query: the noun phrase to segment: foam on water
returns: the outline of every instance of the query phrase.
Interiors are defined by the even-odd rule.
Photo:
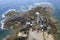
[[[24,11],[28,11],[32,9],[33,8],[37,8],[35,7],[40,6],[44,7],[44,5],[48,5],[48,6],[52,7],[54,6],[50,3],[44,2],[46,3],[35,3],[34,6],[32,5],[31,4],[27,10],[21,9],[19,10],[26,12]],[[10,11],[17,11],[14,9],[12,9],[7,11],[1,16],[3,17],[1,18],[5,18],[5,14],[9,12]],[[1,25],[1,29],[4,29],[4,24],[2,19],[1,24],[3,25]],[[5,20],[6,19],[4,19],[4,20]]]
[[[44,4],[49,5],[52,7],[54,6],[50,3],[46,3],[48,2],[44,3],[35,3],[33,7],[33,5],[27,6],[30,7],[26,10],[22,9],[19,10],[26,12],[24,11],[28,11],[32,9],[32,8],[36,8],[36,6],[40,6],[43,5],[41,4],[46,5]],[[7,11],[2,15],[2,19],[3,18],[5,18],[5,14],[9,12],[10,11],[17,11],[14,9],[12,9]],[[5,19],[3,19],[1,22],[1,29],[7,29],[5,28],[4,27],[4,23]],[[7,37],[3,39],[3,40],[7,40],[5,39],[10,36],[7,36]],[[18,10],[18,12],[19,12],[19,11]]]
[[[7,10],[4,14],[3,12],[2,18],[5,18],[5,14],[9,12],[10,11],[17,11],[14,9],[10,9],[12,10]]]
[[[47,7],[49,7],[53,9],[54,10],[55,10],[54,5],[51,3],[45,2],[41,2],[43,3],[36,3],[35,6]]]
[[[19,10],[25,11],[23,12],[31,10],[32,8],[36,8],[37,6],[46,7],[50,7],[54,9],[54,7],[52,3],[44,2],[42,3],[35,3],[34,5],[30,5],[27,10],[21,9]]]
[[[4,27],[4,23],[5,19],[1,21],[1,29],[6,29]]]
[[[17,11],[14,9],[12,9],[7,11],[2,15],[2,19],[3,18],[5,18],[5,14],[9,12],[10,11]],[[7,29],[5,28],[4,27],[4,23],[5,19],[3,19],[1,22],[1,29]]]

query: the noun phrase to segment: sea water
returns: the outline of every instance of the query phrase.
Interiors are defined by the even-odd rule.
[[[60,20],[60,0],[0,0],[0,23],[2,19],[3,20],[2,16],[5,12],[6,14],[6,11],[13,9],[20,11],[29,9],[29,7],[35,6],[35,3],[46,3],[44,2],[52,3],[55,8],[55,12],[52,14],[55,18],[56,16],[56,19]],[[4,37],[10,33],[8,30],[4,30],[0,29],[0,40],[3,40],[1,39],[6,38]],[[1,23],[0,26],[1,28]],[[59,20],[59,22],[60,22],[60,21]]]

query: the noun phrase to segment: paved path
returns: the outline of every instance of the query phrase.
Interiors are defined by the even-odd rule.
[[[54,40],[53,35],[51,34],[48,35],[47,32],[44,32],[45,38],[45,40]]]
[[[45,33],[44,31],[44,33],[41,31],[37,32],[37,30],[33,31],[34,32],[30,31],[29,33],[29,37],[28,40],[54,40],[54,39],[51,34],[49,36],[46,31]],[[43,36],[43,34],[44,34],[44,35]]]

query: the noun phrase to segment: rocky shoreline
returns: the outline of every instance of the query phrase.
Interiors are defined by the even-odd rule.
[[[36,25],[39,25],[39,22],[40,22],[40,16],[42,21],[43,20],[43,18],[46,18],[47,19],[47,21],[45,20],[44,21],[46,21],[46,22],[43,22],[49,24],[48,26],[50,26],[52,28],[50,30],[51,31],[51,34],[54,34],[55,35],[57,33],[57,28],[56,27],[58,22],[54,20],[53,18],[50,18],[50,13],[52,13],[53,12],[53,6],[49,4],[44,4],[44,3],[39,4],[39,6],[36,6],[37,7],[31,8],[31,9],[24,12],[18,12],[13,10],[12,11],[9,11],[7,13],[2,16],[4,17],[4,21],[2,22],[2,27],[1,28],[3,29],[6,28],[6,29],[9,29],[10,28],[10,29],[13,29],[15,32],[13,33],[13,35],[7,38],[6,40],[15,40],[15,38],[18,37],[16,36],[18,32],[20,32],[21,30],[26,29],[29,31],[31,27],[31,25],[34,25],[32,26],[33,29],[36,29],[34,28]],[[29,29],[28,28],[27,25],[26,25],[27,23],[26,22],[28,21],[28,22],[30,22],[30,21],[33,22],[32,24],[30,25]],[[30,23],[28,23],[29,25]],[[26,38],[25,40],[27,40]],[[37,13],[37,14],[34,13]],[[42,29],[45,30],[45,29]],[[38,14],[38,16],[37,15]],[[37,17],[39,17],[37,18]],[[39,13],[39,14],[38,13]],[[53,20],[54,20],[54,21]],[[48,27],[47,28],[48,28]],[[39,29],[40,30],[40,29]],[[28,35],[28,34],[27,34]],[[12,38],[11,38],[12,37]]]

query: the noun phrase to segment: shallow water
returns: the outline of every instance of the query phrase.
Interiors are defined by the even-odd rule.
[[[45,1],[41,0],[36,1],[38,0],[26,0],[28,1],[24,0],[0,0],[0,22],[2,19],[2,14],[3,14],[8,10],[13,9],[17,9],[15,10],[22,11],[19,9],[21,9],[25,10],[29,8],[29,6],[34,6],[35,3],[39,3],[46,2],[52,3],[55,8],[55,12],[51,15],[55,15],[53,16],[55,17],[59,20],[60,20],[60,7],[59,3],[60,5],[60,0],[43,0]],[[2,38],[4,38],[9,32],[6,30],[1,30],[0,28],[0,40],[2,40]],[[0,26],[1,26],[1,25],[0,24]],[[60,21],[59,21],[59,22],[60,22]]]

